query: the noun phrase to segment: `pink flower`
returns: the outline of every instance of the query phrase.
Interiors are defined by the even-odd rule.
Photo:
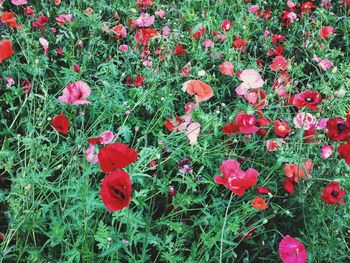
[[[293,1],[289,0],[287,1],[287,5],[290,9],[291,8],[295,7],[295,5]]]
[[[270,68],[274,71],[280,70],[285,71],[288,64],[287,60],[282,56],[278,56],[274,58],[273,62],[270,66]]]
[[[221,64],[219,68],[220,68],[220,72],[224,75],[229,76],[233,76],[234,74],[234,67],[231,62],[227,61],[226,61],[222,64]]]
[[[72,21],[73,15],[71,14],[62,14],[55,18],[55,19],[59,24],[64,25],[64,24]]]
[[[320,28],[319,34],[321,38],[326,39],[329,37],[335,32],[334,27],[330,26],[327,26],[323,27],[321,30]]]
[[[42,46],[44,50],[44,54],[47,55],[48,53],[49,42],[44,38],[39,38],[39,41]]]
[[[9,87],[13,86],[15,83],[14,79],[11,77],[7,77],[6,79],[7,83],[6,86]]]
[[[197,122],[193,122],[188,125],[187,130],[185,133],[186,136],[189,141],[190,145],[196,144],[197,143],[197,139],[200,132],[200,129],[201,125]]]
[[[239,113],[236,117],[236,123],[239,127],[239,131],[243,133],[244,134],[251,134],[255,133],[259,131],[259,128],[255,125],[257,124],[257,120],[255,116],[248,114],[243,113]]]
[[[307,253],[303,244],[297,240],[288,235],[283,238],[279,244],[279,253],[281,260],[285,263],[305,263],[307,258]]]
[[[163,37],[167,37],[170,33],[170,28],[168,26],[164,26],[162,30],[162,33]]]
[[[90,163],[97,164],[95,163],[99,162],[98,157],[94,152],[95,150],[95,146],[93,144],[89,144],[89,146],[85,153],[86,153],[86,160]]]
[[[86,83],[82,81],[77,81],[72,83],[71,83],[66,87],[63,90],[62,96],[58,97],[58,99],[62,102],[67,104],[78,105],[89,104],[90,102],[86,98],[90,96],[91,90],[87,83]]]
[[[214,42],[213,41],[209,39],[205,39],[203,42],[203,46],[205,47],[205,50],[209,50],[207,49],[210,48],[214,47]]]
[[[101,144],[107,144],[111,143],[116,136],[111,131],[107,130],[103,132],[102,132],[99,137],[102,139]]]
[[[333,66],[333,64],[330,60],[326,59],[324,59],[320,61],[318,65],[320,66],[322,70],[326,71]]]
[[[134,21],[135,25],[139,27],[150,27],[154,22],[155,17],[154,16],[150,16],[148,13],[144,13],[142,12],[137,20]]]
[[[163,10],[157,10],[155,13],[155,15],[162,19],[166,16],[166,12]]]
[[[227,160],[223,161],[220,170],[223,176],[215,176],[214,181],[218,184],[223,184],[234,193],[239,196],[242,196],[245,192],[245,191],[253,186],[257,183],[257,179],[259,174],[255,169],[250,168],[246,171],[240,170],[240,163],[232,158],[231,160]]]
[[[328,159],[333,152],[334,148],[333,146],[329,145],[324,145],[321,149],[321,156],[324,160]]]
[[[126,52],[128,51],[128,45],[122,44],[124,45],[120,45],[119,48],[119,50],[125,53]]]
[[[248,10],[249,13],[254,13],[260,9],[259,5],[257,3],[256,5],[250,6]]]
[[[297,114],[296,117],[294,117],[293,121],[294,125],[298,128],[302,128],[305,130],[309,130],[314,127],[314,122],[315,124],[316,120],[312,114],[308,113],[301,112]]]
[[[330,118],[321,118],[323,119],[319,119],[316,124],[315,127],[316,130],[327,130],[325,131],[329,130],[327,128],[327,123],[329,119]]]
[[[279,148],[280,148],[281,144],[285,143],[286,142],[282,139],[276,139],[272,140],[266,141],[266,147],[269,152],[272,152]]]
[[[11,3],[17,6],[22,5],[23,5],[27,4],[27,0],[11,0]]]
[[[241,85],[236,88],[236,93],[239,95],[245,95],[248,90],[250,89],[254,89],[259,88],[263,86],[264,82],[261,77],[261,76],[256,70],[252,69],[246,69],[240,73],[239,78],[243,83],[241,83]]]

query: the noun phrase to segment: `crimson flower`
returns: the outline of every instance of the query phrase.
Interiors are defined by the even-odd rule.
[[[335,204],[335,203],[339,204],[343,204],[345,203],[343,199],[342,199],[346,193],[344,190],[340,189],[340,184],[336,182],[330,182],[322,191],[322,196],[321,196],[325,203],[330,204]]]
[[[195,32],[192,36],[192,38],[196,39],[197,40],[204,36],[205,32],[206,32],[206,28],[204,27],[202,28],[201,28]]]
[[[183,48],[183,46],[179,44],[180,45],[177,45],[173,52],[174,55],[186,55],[187,53]]]
[[[9,40],[5,39],[0,42],[0,64],[6,59],[10,57],[14,52],[12,48],[12,42]]]
[[[221,30],[224,31],[230,31],[230,30],[233,26],[233,24],[228,20],[224,20],[221,25]]]
[[[107,175],[102,182],[100,193],[103,202],[107,208],[109,210],[113,212],[119,210],[121,210],[129,205],[131,198],[132,186],[129,174],[121,169],[116,171],[112,172]]]
[[[306,107],[310,109],[311,110],[317,110],[317,106],[322,102],[322,99],[319,94],[318,91],[313,91],[307,90],[303,92],[295,95],[292,103],[295,106],[299,109]]]
[[[183,123],[183,119],[179,116],[175,116],[175,120],[172,119],[174,118],[171,118],[167,119],[164,125],[167,130],[171,132],[176,128],[174,127],[176,127],[182,123]],[[174,122],[175,121],[177,122]]]
[[[103,172],[107,173],[112,171],[116,169],[121,169],[136,161],[136,160],[138,156],[137,152],[133,149],[128,147],[127,145],[116,142],[108,145],[102,148],[101,149],[98,154],[98,158],[100,162],[100,168]]]
[[[253,186],[257,183],[257,179],[259,174],[255,169],[250,168],[246,171],[240,170],[240,163],[232,158],[231,160],[227,160],[223,161],[220,170],[223,176],[215,176],[214,181],[218,184],[223,184],[234,193],[239,196],[242,196],[245,192],[245,191]]]
[[[288,124],[289,123],[278,121],[280,120],[276,120],[274,124],[274,130],[277,135],[281,137],[286,137],[288,133],[290,133],[291,130]]]
[[[273,60],[272,65],[271,63],[270,67],[273,71],[277,71],[280,70],[285,71],[287,66],[288,66],[288,62],[287,61],[283,56],[279,55],[280,56],[276,56]]]
[[[348,144],[343,144],[338,147],[338,151],[340,155],[344,158],[346,163],[350,165],[350,143],[346,143]]]
[[[287,235],[280,241],[279,246],[279,253],[281,260],[285,263],[305,263],[307,259],[307,253],[305,248],[303,244],[299,241],[292,237],[288,235]]]
[[[225,125],[224,127],[223,125],[222,131],[227,135],[231,135],[239,131],[239,127],[236,123],[232,122],[229,122],[231,123]]]
[[[233,45],[234,49],[240,49],[246,46],[247,44],[247,42],[241,39],[240,36],[235,36],[235,39]]]
[[[69,120],[67,118],[63,112],[62,114],[55,116],[52,120],[52,122],[51,122],[55,130],[63,134],[67,134],[69,130],[70,124]]]
[[[311,13],[316,7],[313,2],[304,2],[301,6],[300,10],[301,10],[302,13]]]
[[[0,17],[0,21],[4,24],[8,24],[11,28],[15,29],[13,28],[19,28],[19,26],[18,26],[14,12],[2,12],[1,16]]]
[[[327,38],[335,32],[334,28],[331,26],[327,26],[323,27],[321,30],[320,28],[319,34],[321,38],[325,39]]]
[[[152,38],[158,35],[157,30],[158,29],[146,28],[141,28],[136,32],[135,36],[135,40],[136,42],[145,46],[147,46],[151,38]]]
[[[347,116],[347,121],[344,121],[342,118],[336,117],[335,118],[328,120],[327,125],[328,132],[327,134],[330,139],[334,141],[346,141],[350,134],[350,118],[348,117]]]
[[[256,196],[252,202],[251,203],[254,208],[258,210],[264,210],[268,208],[268,206],[263,198],[259,196]]]

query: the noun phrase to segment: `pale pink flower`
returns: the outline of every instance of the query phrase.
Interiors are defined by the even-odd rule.
[[[295,7],[295,5],[293,1],[289,0],[287,1],[287,5],[290,9],[291,8]]]
[[[326,71],[330,68],[333,67],[333,63],[329,60],[328,59],[324,59],[320,61],[318,65],[320,66],[322,70]]]
[[[82,81],[77,81],[72,83],[71,83],[66,87],[63,90],[62,96],[58,97],[58,101],[59,100],[64,103],[68,104],[77,105],[89,104],[90,103],[87,99],[91,93],[91,90],[87,83],[86,83]]]
[[[322,7],[326,9],[331,9],[332,7],[332,6],[329,0],[321,0]]]
[[[95,163],[99,162],[98,157],[98,155],[94,153],[95,151],[95,146],[93,144],[89,144],[89,146],[85,153],[86,153],[86,160],[90,163],[97,164]]]
[[[205,50],[209,50],[207,49],[210,48],[214,47],[214,42],[213,41],[209,39],[205,39],[202,44],[203,44],[203,45],[205,48]]]
[[[243,71],[242,71],[240,75],[239,74],[239,79],[244,83],[240,83],[242,84],[236,88],[236,93],[239,95],[245,95],[248,90],[250,89],[254,89],[259,88],[263,86],[264,82],[261,77],[261,76],[256,70],[252,69],[247,69]]]
[[[151,17],[148,13],[144,13],[142,12],[137,20],[134,21],[135,25],[139,27],[147,27],[151,26],[154,22],[155,17],[152,15]]]
[[[312,129],[316,121],[315,117],[311,114],[309,113],[301,112],[296,115],[296,116],[293,120],[294,125],[298,128],[304,128],[302,129],[307,130]]]
[[[164,26],[162,30],[162,33],[163,37],[167,37],[170,33],[170,28],[168,26]]]
[[[20,5],[24,5],[27,4],[27,0],[11,0],[11,3],[18,6]]]
[[[124,45],[120,45],[119,48],[119,50],[123,52],[127,52],[128,50],[128,45],[122,44]]]
[[[99,137],[102,139],[101,144],[107,144],[111,143],[116,136],[117,135],[112,134],[114,133],[108,130],[107,130],[103,132],[102,132]]]
[[[191,123],[190,124],[187,128],[187,132],[186,130],[185,134],[188,139],[190,143],[190,145],[196,144],[197,143],[197,139],[199,135],[200,131],[200,129],[201,125],[199,123],[195,122]]]
[[[6,86],[9,87],[13,86],[15,83],[14,79],[11,77],[7,77],[6,79],[7,83]]]
[[[151,67],[153,63],[153,62],[149,60],[145,60],[143,63],[144,66],[147,67]]]
[[[64,25],[66,23],[68,23],[72,21],[73,15],[71,14],[62,14],[55,18],[55,19],[59,24]]]
[[[163,10],[157,10],[155,13],[155,15],[162,19],[166,16],[166,12]]]
[[[49,42],[44,38],[39,38],[39,41],[42,46],[44,50],[44,54],[47,55],[48,53]]]
[[[227,76],[233,76],[234,74],[234,67],[232,63],[228,61],[225,61],[224,63],[219,66],[220,72],[223,74]]]
[[[324,145],[321,149],[321,157],[325,160],[329,158],[333,152],[334,148],[333,146],[329,145]]]
[[[263,35],[265,36],[263,37],[268,37],[271,33],[268,29],[265,29]]]
[[[289,18],[290,22],[290,23],[294,23],[297,18],[297,14],[293,12],[288,12],[290,13],[286,16]]]
[[[254,13],[260,9],[259,5],[257,4],[255,5],[253,5],[249,7],[248,12],[250,13]]]

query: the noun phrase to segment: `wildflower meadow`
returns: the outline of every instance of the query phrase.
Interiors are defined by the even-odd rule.
[[[265,0],[97,0],[0,0],[0,262],[73,262],[148,262],[190,263],[219,262],[348,263],[350,257],[350,0]]]

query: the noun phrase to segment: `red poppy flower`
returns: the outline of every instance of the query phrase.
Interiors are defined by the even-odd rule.
[[[293,101],[293,105],[297,107],[299,109],[306,107],[310,109],[311,110],[317,110],[317,106],[322,102],[322,99],[319,94],[318,91],[313,91],[307,90],[303,92],[295,95]]]
[[[307,257],[307,253],[305,248],[303,244],[299,241],[295,239],[288,235],[283,238],[279,244],[279,253],[280,257],[283,262],[284,263],[306,263]]]
[[[288,133],[290,133],[291,130],[289,126],[286,122],[282,122],[278,120],[276,120],[274,124],[274,130],[277,135],[281,137],[286,137]]]
[[[258,186],[256,188],[259,194],[269,194],[273,192],[269,189],[264,187]]]
[[[122,170],[118,170],[108,174],[104,179],[102,183],[100,194],[103,202],[107,208],[109,210],[113,212],[119,210],[123,209],[129,205],[131,198],[132,186],[129,174]]]
[[[230,30],[233,26],[233,24],[228,20],[224,20],[221,25],[221,30],[224,31],[230,31]]]
[[[241,39],[240,36],[235,36],[235,39],[233,45],[234,49],[241,49],[241,48],[246,46],[247,44],[247,42]]]
[[[183,86],[182,90],[187,92],[190,95],[195,95],[195,100],[197,103],[206,101],[213,97],[214,95],[212,87],[206,83],[202,81],[198,80],[190,80],[186,82],[185,82]]]
[[[311,13],[316,7],[313,2],[304,2],[301,6],[300,10],[301,10],[302,13]]]
[[[225,61],[224,63],[219,66],[220,72],[224,75],[229,76],[233,76],[234,74],[234,67],[232,63],[228,61]]]
[[[12,48],[12,42],[9,40],[5,39],[0,42],[0,64],[6,59],[10,57],[13,53],[14,55],[14,50]]]
[[[303,136],[304,142],[307,143],[311,143],[315,141],[316,137],[317,133],[318,134],[314,128],[310,128],[309,130],[305,130]]]
[[[240,164],[237,160],[229,160],[223,161],[220,170],[223,176],[215,176],[214,181],[218,184],[223,184],[234,193],[240,196],[244,194],[246,190],[250,188],[256,184],[259,173],[254,169],[250,168],[246,171],[240,170]]]
[[[19,27],[17,23],[16,18],[14,15],[14,12],[2,12],[2,14],[0,18],[0,19],[3,24],[7,24],[12,28],[17,28]]]
[[[252,202],[253,203],[251,203],[254,208],[258,210],[264,210],[268,208],[268,206],[263,198],[259,196],[256,196]]]
[[[177,45],[173,52],[174,55],[186,55],[187,53],[183,48],[183,46],[179,44],[180,45]]]
[[[294,189],[294,182],[292,178],[287,178],[289,177],[285,178],[284,185],[285,190],[291,194],[294,194],[295,190]]]
[[[281,42],[285,41],[285,36],[281,34],[274,34],[271,36],[273,44],[275,45],[278,43],[276,42]]]
[[[239,127],[236,123],[232,122],[230,122],[230,123],[224,126],[223,125],[222,131],[227,135],[231,135],[239,131]]]
[[[68,133],[70,124],[69,120],[67,118],[63,112],[62,114],[55,116],[52,120],[52,122],[51,122],[55,130],[61,133],[66,134]]]
[[[311,177],[312,176],[308,173],[312,170],[312,161],[311,159],[306,162],[303,163],[303,168],[295,164],[285,164],[284,168],[286,177],[291,179],[295,182],[298,183],[299,178]]]
[[[236,122],[239,127],[240,132],[241,132],[244,134],[251,134],[255,133],[259,131],[259,128],[255,125],[257,124],[257,120],[255,116],[249,114],[239,113],[236,117]]]
[[[340,189],[340,184],[336,182],[330,182],[322,191],[322,196],[321,196],[325,203],[330,204],[336,204],[334,203],[340,204],[344,204],[345,202],[342,198],[346,193],[344,190]]]
[[[338,151],[340,155],[344,158],[346,163],[350,165],[350,143],[346,144],[343,144],[338,147]]]
[[[174,118],[171,118],[167,120],[166,121],[164,125],[168,131],[172,132],[175,128],[176,127],[179,125],[183,122],[183,120],[180,116],[176,116],[175,118],[176,124],[173,119]]]
[[[271,63],[270,68],[274,71],[280,70],[285,71],[287,66],[288,66],[288,63],[286,59],[282,56],[278,56],[274,58],[272,64]]]
[[[195,32],[192,36],[192,38],[196,39],[197,40],[204,36],[205,32],[206,32],[206,28],[204,27],[202,28],[201,28]]]
[[[332,35],[335,31],[333,27],[331,26],[327,26],[323,27],[321,30],[320,28],[319,34],[321,38],[325,39]]]
[[[90,143],[89,144],[95,145],[96,144],[100,144],[102,142],[103,138],[99,137],[95,138],[90,138],[86,140]]]
[[[157,31],[156,29],[148,28],[141,28],[136,32],[135,36],[135,40],[136,42],[145,46],[147,46],[151,38],[152,38],[158,35]]]
[[[330,139],[334,141],[346,141],[347,139],[350,135],[350,119],[349,117],[346,122],[342,118],[336,117],[335,118],[328,120],[327,125],[328,132],[327,134]]]
[[[128,147],[127,145],[119,143],[116,142],[106,146],[101,149],[98,154],[98,158],[100,162],[100,168],[103,172],[107,173],[112,171],[116,169],[121,169],[136,161],[136,160],[138,156],[137,152],[133,149]]]

